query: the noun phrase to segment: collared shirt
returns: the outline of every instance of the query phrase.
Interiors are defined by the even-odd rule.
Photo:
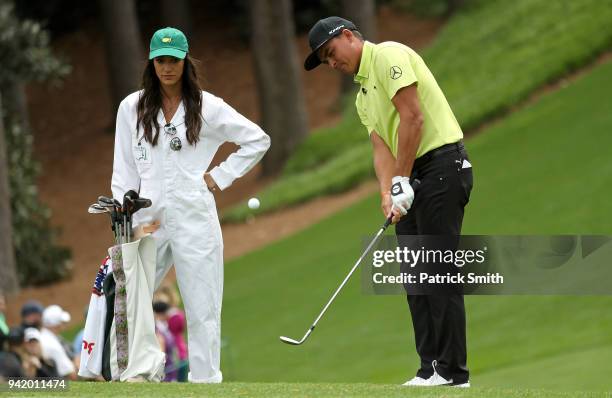
[[[443,93],[432,74],[420,56],[410,48],[400,43],[387,41],[376,45],[365,40],[359,69],[354,81],[361,85],[356,100],[356,108],[362,123],[370,134],[373,130],[380,136],[390,149],[393,155],[397,158],[399,115],[391,100],[400,88],[416,84],[420,108],[423,115],[423,123],[421,140],[416,153],[417,158],[430,151],[443,145],[456,142],[463,138],[463,133]]]
[[[74,372],[75,372],[75,367],[56,335],[48,329],[42,327],[41,332],[40,342],[43,356],[45,360],[53,360],[56,366],[58,375],[61,377],[67,376]]]

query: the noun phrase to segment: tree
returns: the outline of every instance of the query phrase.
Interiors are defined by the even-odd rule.
[[[144,62],[143,49],[134,0],[99,0],[101,10],[107,57],[111,87],[111,96],[113,104],[113,113],[117,110],[120,103],[128,94],[137,90],[140,82]]]
[[[188,39],[192,38],[193,28],[189,0],[161,0],[161,15],[164,26],[170,26],[179,29],[185,34]]]
[[[8,173],[8,164],[7,160],[4,129],[2,117],[0,116],[0,291],[6,293],[15,293],[19,288],[15,265],[14,251],[12,237],[12,227]],[[0,115],[2,114],[2,101],[0,96]]]
[[[35,184],[39,169],[32,155],[32,136],[29,129],[24,83],[31,81],[57,80],[69,73],[70,68],[51,53],[48,36],[37,23],[27,20],[21,21],[14,16],[12,4],[3,0],[0,4],[0,57],[3,63],[0,79],[0,94],[2,101],[0,156],[0,240],[0,285],[9,291],[16,289],[9,261],[13,254],[20,285],[39,284],[59,279],[68,273],[69,250],[55,244],[56,231],[49,225],[49,211],[39,200]]]
[[[353,22],[366,40],[375,42],[377,34],[376,11],[375,0],[342,0],[342,7],[343,17]],[[344,95],[354,90],[356,86],[354,82],[353,76],[347,75],[343,75],[341,81],[341,95]]]
[[[254,57],[262,124],[265,131],[271,136],[272,145],[263,161],[264,174],[269,175],[278,171],[299,143],[303,140],[307,133],[307,119],[302,86],[300,79],[301,70],[294,38],[294,26],[291,2],[287,0],[255,0],[250,2],[251,36],[251,46]]]

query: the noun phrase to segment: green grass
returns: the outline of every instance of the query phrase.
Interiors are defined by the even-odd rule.
[[[536,104],[514,114],[470,140],[468,146],[473,157],[476,186],[471,207],[476,209],[466,221],[465,227],[470,231],[499,232],[499,220],[494,214],[504,213],[506,233],[540,232],[559,233],[612,233],[612,224],[607,216],[612,213],[612,165],[609,149],[612,145],[612,114],[609,110],[609,93],[612,88],[612,63],[608,62],[574,84],[545,97]],[[536,211],[530,206],[535,203],[539,205]]]
[[[404,387],[384,385],[364,384],[280,383],[224,383],[220,385],[201,385],[182,383],[155,384],[97,383],[75,382],[70,384],[69,390],[50,394],[44,393],[46,397],[68,397],[72,396],[83,397],[106,397],[110,396],[149,397],[193,397],[197,396],[216,397],[364,397],[398,397],[433,398],[440,397],[443,390],[443,397],[505,398],[576,397],[609,397],[610,394],[581,392],[564,393],[542,390],[474,388],[468,391],[448,388],[430,390],[421,388],[408,390]],[[14,396],[41,396],[41,393],[32,392],[28,393],[20,392]]]
[[[350,148],[356,141],[367,139],[367,132],[359,120],[354,103],[354,93],[344,96],[342,108],[342,118],[340,122],[333,126],[319,129],[309,136],[290,157],[284,167],[282,175],[286,177],[296,174],[302,173],[306,170],[319,167],[331,159],[335,157],[344,150]]]
[[[249,209],[245,203],[236,206],[230,211],[223,214],[222,222],[238,222],[243,221],[250,216],[264,213],[281,208],[287,205],[304,202],[320,195],[323,191],[329,194],[345,191],[353,187],[368,177],[374,176],[374,171],[371,160],[372,154],[369,146],[361,146],[355,151],[343,153],[327,162],[322,166],[304,173],[289,175],[276,181],[258,195],[262,206],[256,210]],[[356,155],[361,161],[357,162],[353,161]],[[370,161],[362,161],[370,158]]]
[[[166,385],[72,383],[70,391],[55,396],[226,396],[303,396],[524,397],[585,397],[612,396],[610,383],[612,348],[612,296],[482,296],[466,297],[468,324],[468,360],[473,388],[468,391],[448,389],[403,389],[397,386],[413,375],[417,363],[409,314],[404,297],[362,295],[358,274],[351,280],[307,343],[299,348],[279,343],[280,334],[300,338],[357,257],[364,237],[370,236],[382,222],[376,194],[295,235],[226,264],[223,334],[222,367],[226,383],[215,386],[174,384]],[[603,64],[568,87],[547,96],[470,140],[468,146],[475,171],[475,188],[466,215],[464,232],[470,234],[563,233],[612,234],[609,216],[612,212],[612,173],[609,150],[612,145],[612,114],[608,110],[612,64]]]
[[[543,84],[559,77],[584,64],[612,45],[612,31],[609,27],[612,20],[612,2],[608,0],[579,0],[565,1],[525,0],[521,1],[497,1],[483,2],[486,6],[470,8],[467,13],[460,13],[447,24],[433,43],[424,53],[424,57],[444,91],[462,127],[469,130],[487,117],[505,110]]]
[[[464,130],[468,131],[489,119],[506,111],[545,83],[552,81],[589,62],[596,56],[612,46],[612,2],[596,0],[550,1],[542,0],[502,1],[498,0],[478,3],[453,17],[440,33],[432,45],[423,52],[423,56],[443,90]],[[360,124],[353,108],[353,98],[348,98],[342,122],[336,126],[311,134],[289,160],[281,177],[261,193],[263,206],[259,213],[290,206],[323,195],[337,192],[372,175],[366,171],[371,169],[371,154],[367,153],[370,145],[365,130]],[[249,214],[244,203],[224,212],[224,221],[243,221]],[[291,186],[292,195],[276,195]],[[329,162],[336,157],[341,157],[342,161]]]
[[[279,382],[356,382],[398,384],[412,376],[417,363],[409,314],[404,298],[397,296],[369,296],[361,294],[359,281],[352,279],[307,343],[299,348],[285,345],[277,341],[280,335],[300,338],[362,250],[362,238],[374,233],[382,222],[377,194],[368,198],[297,234],[227,264],[223,324],[224,351],[222,365],[227,380]],[[609,94],[612,90],[612,63],[600,66],[568,87],[549,95],[470,140],[467,145],[474,166],[475,188],[465,217],[464,234],[568,233],[612,234],[612,166],[609,149],[612,145],[612,114],[609,110]],[[545,388],[566,391],[610,389],[611,362],[604,360],[612,355],[612,297],[515,296],[497,297],[466,297],[468,320],[468,355],[473,384],[480,387],[503,388]]]

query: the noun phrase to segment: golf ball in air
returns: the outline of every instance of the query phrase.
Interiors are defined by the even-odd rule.
[[[260,201],[256,198],[250,198],[248,201],[248,207],[251,209],[258,209],[260,206]]]

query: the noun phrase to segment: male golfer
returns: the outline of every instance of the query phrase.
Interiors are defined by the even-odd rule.
[[[464,211],[472,188],[472,171],[462,140],[462,131],[440,87],[420,56],[407,46],[394,42],[375,44],[364,40],[353,23],[340,17],[328,17],[317,22],[309,32],[309,41],[312,52],[305,61],[304,68],[310,70],[323,63],[340,72],[353,75],[360,87],[356,100],[357,111],[369,134],[373,149],[375,170],[380,186],[383,213],[387,216],[393,215],[397,235],[437,235],[456,236],[460,234]],[[447,294],[442,295],[408,295],[408,302],[412,317],[416,346],[421,362],[415,377],[403,384],[409,386],[428,386],[449,385],[469,387],[469,375],[467,367],[465,307],[462,294]],[[417,177],[421,182],[416,198],[409,181]]]

